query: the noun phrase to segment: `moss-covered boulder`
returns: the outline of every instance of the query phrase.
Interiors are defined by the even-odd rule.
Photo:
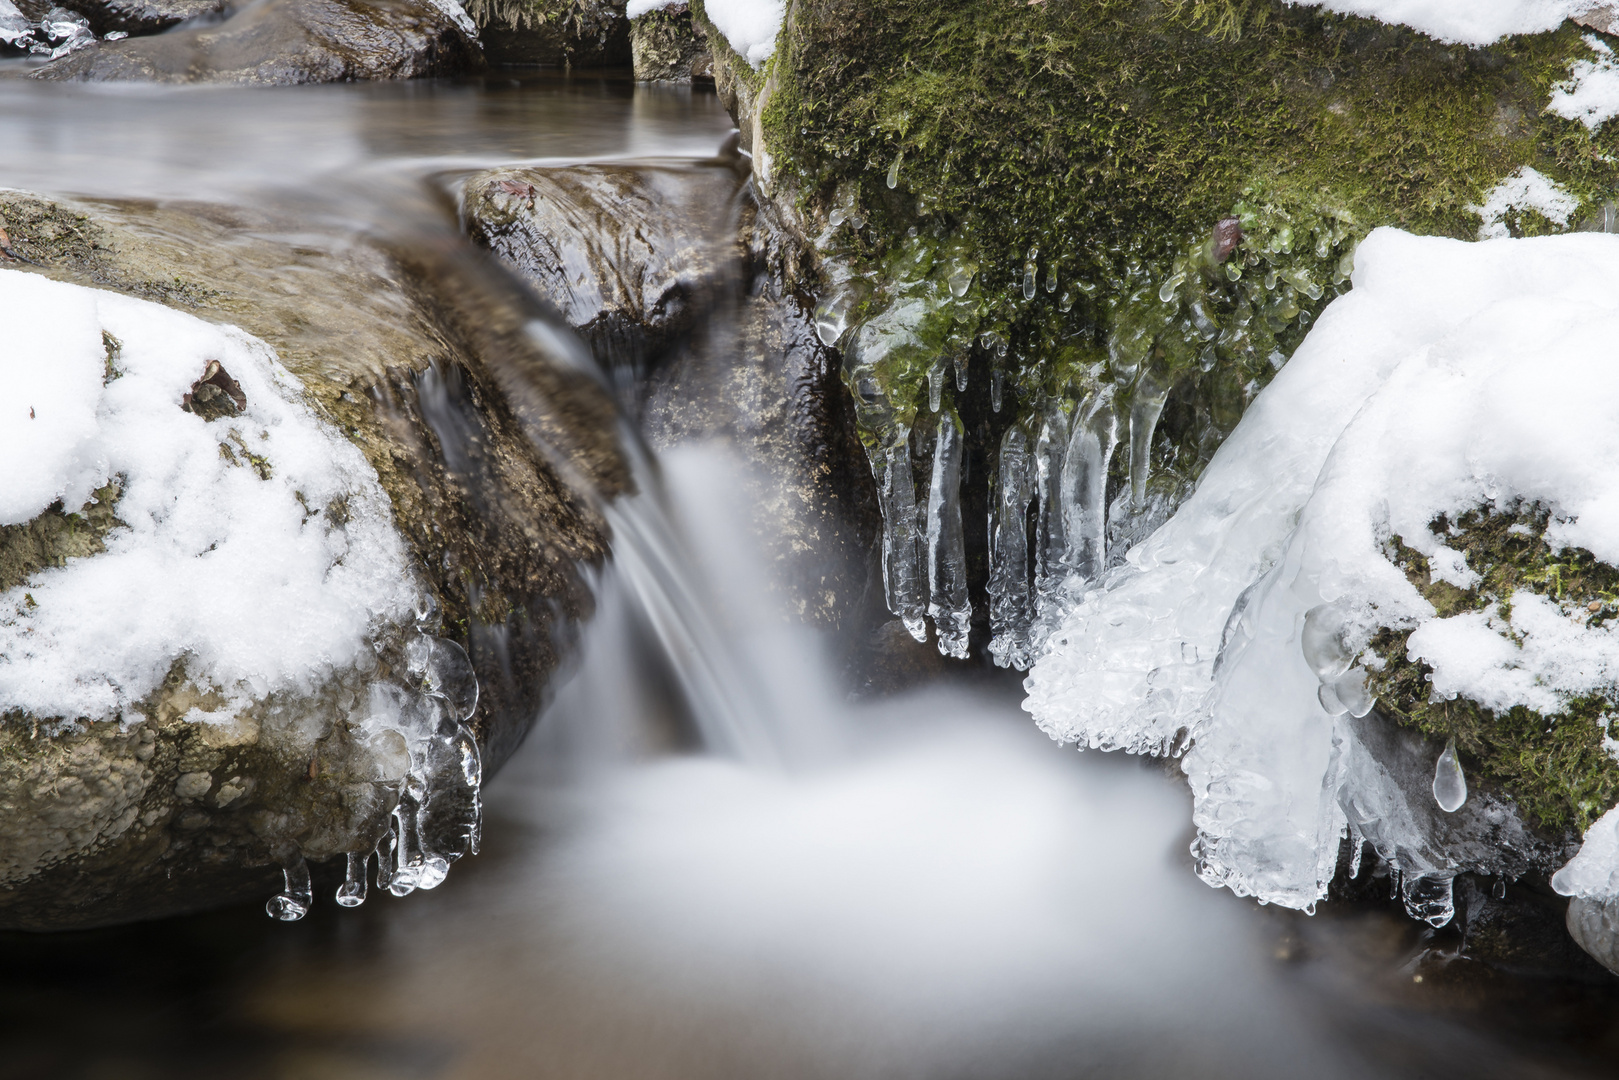
[[[410,785],[426,766],[470,778],[503,762],[523,737],[573,624],[592,603],[576,567],[604,557],[606,536],[593,500],[623,492],[630,481],[614,437],[616,408],[597,380],[527,330],[551,317],[524,289],[459,244],[311,246],[272,238],[295,230],[269,217],[214,207],[72,202],[12,192],[0,197],[0,214],[17,256],[4,273],[40,275],[159,302],[212,323],[233,324],[272,347],[295,389],[291,401],[352,453],[399,548],[401,597],[367,634],[365,649],[291,690],[265,694],[204,677],[203,657],[182,649],[156,687],[117,710],[45,715],[7,702],[0,728],[5,819],[0,831],[0,925],[43,929],[149,917],[277,892],[284,867],[344,854],[360,857],[387,837],[401,799],[432,827],[475,819],[476,782],[461,783],[446,803]],[[128,530],[118,515],[126,495],[116,485],[54,505],[0,534],[0,592],[24,619],[35,585],[64,570],[97,565]],[[257,430],[241,427],[228,381],[203,364],[191,389],[172,403],[176,420],[219,436],[218,470],[232,483],[273,485],[293,467],[259,446]],[[303,525],[336,543],[357,525],[343,504],[311,502]],[[120,342],[107,339],[107,378],[116,389]],[[368,722],[383,714],[406,718],[392,729]]]
[[[637,80],[684,82],[713,80],[713,63],[706,35],[694,19],[688,4],[679,3],[647,11],[631,20],[631,44],[634,73]]]
[[[632,61],[630,29],[625,0],[474,0],[465,7],[479,29],[489,63],[506,66],[537,66],[575,68],[630,68]]]
[[[1596,55],[1577,24],[1475,48],[1442,43],[1406,28],[1271,0],[1027,5],[991,0],[946,5],[904,0],[873,9],[842,0],[794,0],[768,61],[756,69],[726,45],[697,2],[694,9],[713,46],[719,90],[738,116],[759,182],[803,241],[792,268],[820,294],[822,335],[837,345],[877,472],[939,411],[956,416],[980,469],[1019,504],[995,509],[1009,535],[999,547],[967,517],[974,582],[989,582],[1000,661],[1026,663],[1042,597],[1073,572],[1091,579],[1176,506],[1252,399],[1297,345],[1324,304],[1346,288],[1356,241],[1377,224],[1470,238],[1485,224],[1514,235],[1603,226],[1616,174],[1613,133],[1546,111],[1573,63]],[[1076,512],[1101,539],[1082,542],[1049,526],[1027,545],[1051,559],[993,578],[999,551],[1018,551],[1021,515],[1061,498],[1054,485],[1069,447],[1094,438],[1103,474]],[[1567,201],[1534,207],[1490,192],[1527,169],[1553,182]],[[1014,443],[1013,477],[997,467],[1005,440]]]

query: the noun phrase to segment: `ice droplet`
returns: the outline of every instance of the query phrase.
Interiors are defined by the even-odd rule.
[[[1432,788],[1437,804],[1447,813],[1456,812],[1466,801],[1468,792],[1466,780],[1456,751],[1454,737],[1447,742],[1446,747],[1437,760]]]
[[[903,152],[895,158],[888,169],[885,182],[887,187],[891,190],[897,188],[899,168],[903,156]]]
[[[272,897],[266,904],[266,911],[271,917],[281,921],[298,921],[306,915],[313,902],[312,888],[308,867],[302,856],[298,854],[293,862],[283,868],[284,886],[283,891]]]
[[[996,367],[992,370],[991,379],[991,402],[993,412],[999,413],[1002,407],[1004,374],[1000,368]]]
[[[1332,684],[1333,693],[1351,716],[1358,718],[1366,716],[1376,703],[1366,684],[1366,671],[1362,668],[1354,668],[1336,679]]]
[[[1347,671],[1353,659],[1344,639],[1348,609],[1340,603],[1320,604],[1306,612],[1300,639],[1303,656],[1309,666],[1324,683],[1334,680]]]
[[[953,297],[959,300],[967,295],[977,268],[968,264],[954,268],[948,279],[948,286]]]
[[[1408,917],[1423,921],[1436,928],[1446,926],[1454,916],[1453,878],[1411,874],[1404,877],[1400,886],[1403,905]]]
[[[1507,891],[1507,883],[1504,876],[1497,876],[1492,888],[1492,894],[1495,899],[1504,899]]]
[[[1054,265],[1048,268],[1048,272],[1045,283],[1045,288],[1047,293],[1053,293],[1057,290],[1058,280],[1057,273]]]
[[[347,853],[345,882],[337,888],[336,901],[342,907],[355,907],[363,904],[367,896],[367,870],[369,853],[351,853]]]
[[[1036,291],[1037,263],[1029,261],[1024,264],[1022,282],[1022,292],[1025,299],[1030,301],[1034,298]]]
[[[1318,700],[1324,710],[1331,716],[1337,716],[1345,714],[1348,709],[1337,696],[1332,683],[1321,683],[1318,687]]]

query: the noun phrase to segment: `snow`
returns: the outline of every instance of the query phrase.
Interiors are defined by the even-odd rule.
[[[757,70],[774,54],[777,35],[781,28],[785,13],[785,0],[704,0],[703,9],[710,21],[725,37],[733,49]]]
[[[1302,6],[1319,6],[1338,13],[1372,18],[1387,23],[1404,24],[1443,42],[1485,46],[1511,34],[1536,33],[1555,29],[1566,19],[1582,15],[1602,6],[1601,0],[1289,0]]]
[[[1465,561],[1427,528],[1437,515],[1533,500],[1551,511],[1550,543],[1585,547],[1604,560],[1619,563],[1619,367],[1612,363],[1611,342],[1619,336],[1619,237],[1592,234],[1469,243],[1378,229],[1356,252],[1352,292],[1334,302],[1212,461],[1194,496],[1097,591],[1073,608],[1030,673],[1026,707],[1052,737],[1086,746],[1163,753],[1193,741],[1182,762],[1193,790],[1201,871],[1207,881],[1294,907],[1307,907],[1325,893],[1346,821],[1341,803],[1386,804],[1388,793],[1350,788],[1375,781],[1346,722],[1328,712],[1321,686],[1349,664],[1379,625],[1414,629],[1409,649],[1434,665],[1437,693],[1461,693],[1496,708],[1521,703],[1542,711],[1619,680],[1619,638],[1551,601],[1524,593],[1513,597],[1509,622],[1493,611],[1442,619],[1383,551],[1391,535],[1430,558],[1454,582],[1471,579]],[[1311,629],[1312,666],[1302,644]]]
[[[626,16],[632,20],[652,11],[684,6],[688,0],[629,0],[626,11]]]
[[[21,710],[41,718],[116,717],[157,688],[175,659],[184,657],[192,681],[221,691],[231,708],[269,693],[311,691],[334,672],[364,662],[368,636],[381,625],[411,620],[416,592],[404,544],[393,526],[389,501],[363,454],[303,403],[301,387],[261,340],[149,302],[52,281],[22,271],[0,271],[0,311],[8,328],[0,346],[0,524],[26,523],[56,500],[73,512],[115,478],[123,485],[105,552],[42,570],[0,597],[0,711]],[[219,361],[246,393],[245,413],[208,422],[180,405],[210,360]],[[115,378],[105,382],[105,333],[120,342]],[[247,458],[249,452],[269,463],[268,479]]]
[[[1595,59],[1575,61],[1571,66],[1569,80],[1555,86],[1546,111],[1583,123],[1593,131],[1619,113],[1619,61],[1610,47],[1596,35],[1586,35],[1584,39],[1596,55]]]
[[[1500,239],[1510,236],[1504,219],[1508,212],[1530,210],[1538,212],[1555,224],[1566,225],[1570,217],[1579,207],[1579,201],[1559,185],[1531,167],[1525,166],[1498,184],[1488,193],[1482,206],[1469,208],[1480,215],[1482,221],[1478,239]]]
[[[1551,882],[1554,890],[1562,895],[1605,900],[1619,897],[1619,807],[1610,810],[1586,831],[1582,847],[1573,860],[1554,875]]]

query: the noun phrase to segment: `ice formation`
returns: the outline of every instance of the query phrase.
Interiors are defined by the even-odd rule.
[[[1595,55],[1594,59],[1576,61],[1570,66],[1570,79],[1554,88],[1547,111],[1583,123],[1593,131],[1619,113],[1619,61],[1610,47],[1596,35],[1586,35],[1585,40]]]
[[[1412,236],[1386,227],[1370,234],[1355,254],[1354,290],[1334,301],[1215,456],[1191,499],[1097,588],[1073,603],[1030,674],[1026,707],[1049,735],[1085,747],[1180,754],[1194,794],[1200,872],[1207,882],[1305,909],[1324,895],[1345,832],[1370,841],[1403,877],[1408,909],[1434,922],[1448,917],[1449,879],[1490,859],[1487,853],[1458,854],[1431,842],[1432,811],[1395,784],[1367,745],[1364,647],[1377,627],[1413,629],[1409,648],[1434,667],[1435,694],[1462,694],[1494,709],[1519,704],[1547,712],[1581,694],[1619,685],[1619,637],[1548,599],[1520,594],[1507,615],[1466,613],[1442,619],[1388,555],[1394,536],[1463,581],[1471,568],[1429,526],[1442,514],[1534,504],[1550,509],[1549,544],[1587,548],[1602,561],[1619,562],[1619,369],[1612,364],[1612,342],[1619,338],[1619,238],[1593,234],[1475,243]],[[1443,811],[1459,807],[1458,778],[1429,774]],[[1619,870],[1619,859],[1588,844],[1592,861]]]
[[[1524,166],[1511,176],[1504,179],[1489,192],[1481,206],[1470,208],[1483,219],[1478,234],[1481,240],[1507,238],[1510,234],[1506,219],[1508,214],[1527,210],[1537,212],[1555,224],[1566,225],[1571,215],[1579,209],[1579,201],[1555,182],[1531,167]]]
[[[1301,6],[1319,6],[1338,13],[1372,18],[1387,23],[1405,25],[1444,42],[1477,45],[1490,44],[1508,35],[1534,33],[1556,29],[1565,19],[1579,17],[1608,6],[1605,0],[1288,0]]]
[[[21,526],[47,512],[70,514],[107,499],[116,518],[98,553],[38,569],[0,597],[0,715],[19,714],[60,726],[107,719],[136,725],[177,662],[193,685],[215,693],[223,704],[187,714],[194,723],[227,724],[274,701],[307,700],[317,708],[338,685],[350,728],[400,761],[378,771],[401,785],[391,880],[427,888],[477,834],[478,749],[464,726],[477,702],[477,682],[460,647],[432,636],[432,600],[418,583],[386,494],[360,451],[304,404],[301,385],[257,338],[146,301],[53,281],[22,271],[0,271],[0,311],[13,312],[0,352],[0,526]],[[280,918],[301,916],[300,857],[288,852],[288,888],[271,906]],[[204,416],[204,379],[222,405]],[[399,674],[381,677],[378,657]]]

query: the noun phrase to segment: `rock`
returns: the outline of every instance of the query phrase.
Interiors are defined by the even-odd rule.
[[[218,16],[222,18],[228,5],[227,0],[72,0],[71,8],[87,19],[91,30],[99,37],[113,32],[122,31],[133,36],[156,34],[189,20]],[[19,5],[27,12],[27,5]]]
[[[637,374],[679,338],[692,332],[697,315],[727,296],[737,268],[736,196],[742,182],[732,162],[717,161],[695,166],[590,165],[564,169],[498,169],[469,178],[464,201],[468,231],[474,242],[491,250],[518,273],[591,343],[598,359],[613,369]]]
[[[426,0],[260,0],[233,10],[223,22],[177,29],[160,35],[99,43],[50,63],[32,74],[35,79],[76,81],[225,82],[282,85],[375,79],[396,79],[458,75],[477,69],[483,63],[474,26],[457,5]]]
[[[654,9],[631,20],[631,46],[635,76],[638,80],[692,82],[713,80],[713,64],[706,35],[694,21],[688,4],[682,3],[674,6]]]
[[[476,707],[464,724],[488,771],[507,757],[533,721],[533,705],[592,599],[576,568],[605,555],[605,537],[590,501],[624,491],[629,481],[613,435],[616,411],[595,377],[533,340],[524,327],[553,317],[519,288],[459,246],[310,245],[270,239],[308,226],[215,207],[66,202],[11,192],[0,195],[0,212],[15,252],[44,268],[6,270],[110,289],[239,327],[273,346],[315,416],[362,454],[392,521],[423,608],[377,625],[374,669],[351,665],[296,693],[233,702],[191,674],[191,662],[180,656],[161,686],[120,717],[33,717],[2,705],[0,791],[0,927],[43,929],[112,923],[268,896],[281,885],[280,868],[374,847],[399,799],[399,779],[434,747],[355,720],[384,706],[398,715],[442,701],[469,702],[470,674],[476,674]],[[60,505],[0,537],[0,586],[34,579],[41,568],[78,555],[93,563],[117,521],[117,495],[109,490],[82,511]],[[471,809],[464,794],[428,806],[422,819],[436,828]],[[245,447],[231,451],[245,477],[261,467]],[[232,376],[256,407],[246,371]],[[470,657],[470,673],[456,668],[457,647]],[[211,723],[186,718],[194,709],[213,714]],[[231,425],[227,410],[206,425]],[[351,528],[335,511],[330,528]]]
[[[630,25],[625,13],[625,0],[480,0],[476,0],[468,9],[480,27],[486,57],[490,63],[505,66],[538,66],[576,68],[628,67],[631,62]]]

